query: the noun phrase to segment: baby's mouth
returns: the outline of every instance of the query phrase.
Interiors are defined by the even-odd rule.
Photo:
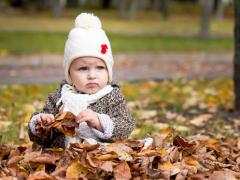
[[[89,88],[94,88],[98,86],[98,84],[96,83],[87,83],[86,87],[87,86]]]

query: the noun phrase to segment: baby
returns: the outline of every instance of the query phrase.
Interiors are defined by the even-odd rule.
[[[61,84],[60,88],[49,94],[45,105],[42,111],[33,114],[29,122],[29,136],[32,141],[44,147],[60,147],[65,148],[74,142],[86,142],[91,144],[109,142],[127,139],[134,127],[135,122],[126,106],[126,103],[119,86],[117,82],[112,81],[113,58],[110,43],[103,29],[102,29],[100,20],[94,15],[86,13],[82,13],[75,19],[75,27],[69,33],[68,38],[65,44],[64,59],[65,79]],[[61,111],[71,111],[76,117],[75,121],[80,125],[75,129],[76,133],[76,137],[69,137],[54,129],[46,135],[41,134],[40,128],[40,124],[49,125],[54,122],[54,116]]]

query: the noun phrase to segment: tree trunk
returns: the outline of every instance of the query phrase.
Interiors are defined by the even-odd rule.
[[[165,20],[169,18],[169,12],[170,0],[160,0],[160,11],[162,15],[163,19],[165,19]]]
[[[105,9],[109,9],[111,6],[111,0],[102,0],[102,8]]]
[[[138,8],[139,2],[140,4],[139,0],[132,0],[129,11],[129,20],[134,20],[135,19],[137,14]]]
[[[224,5],[223,0],[219,0],[219,2],[216,8],[216,19],[220,21],[223,19],[224,13],[224,9],[225,3]]]
[[[118,9],[118,14],[120,17],[129,18],[127,19],[131,20],[135,19],[139,7],[139,3],[141,3],[141,1],[139,0],[121,0],[120,2],[119,0]]]
[[[204,38],[208,38],[209,37],[210,29],[210,23],[211,15],[213,7],[213,5],[214,1],[212,0],[202,0],[202,17],[201,22],[200,37]]]
[[[152,9],[156,11],[159,10],[161,5],[159,0],[152,0]]]
[[[128,6],[129,2],[129,0],[122,0],[118,2],[118,15],[121,17],[126,17],[126,10]]]
[[[52,4],[53,16],[56,18],[62,17],[64,8],[65,8],[66,2],[66,0],[52,0]]]
[[[234,36],[234,46],[235,44],[234,53],[234,74],[233,76],[234,84],[235,102],[234,100],[235,110],[239,112],[240,112],[240,0],[234,0],[235,18]]]

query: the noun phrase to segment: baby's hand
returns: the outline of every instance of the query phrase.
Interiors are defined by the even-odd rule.
[[[78,123],[85,122],[90,126],[97,129],[101,131],[103,131],[99,120],[96,112],[95,112],[90,109],[87,109],[83,111],[76,117],[76,122]]]
[[[55,120],[54,116],[51,114],[40,114],[40,115],[36,120],[35,125],[35,129],[36,135],[41,136],[43,133],[46,134],[42,131],[44,131],[43,126],[47,126],[53,123]]]

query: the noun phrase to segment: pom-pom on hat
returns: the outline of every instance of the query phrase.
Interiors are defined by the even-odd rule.
[[[109,82],[113,81],[112,80],[112,75],[113,59],[111,47],[110,43],[102,27],[101,22],[98,17],[92,14],[86,13],[82,13],[76,17],[75,22],[75,28],[71,29],[69,33],[68,38],[65,44],[64,57],[64,61],[65,77],[68,83],[72,85],[72,81],[69,74],[69,69],[71,64],[76,58],[83,57],[96,57],[102,59],[106,65],[108,72],[109,78]]]

